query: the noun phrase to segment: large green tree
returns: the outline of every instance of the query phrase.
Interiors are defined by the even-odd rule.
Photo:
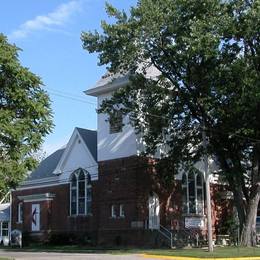
[[[35,167],[36,160],[32,156],[41,146],[44,136],[50,132],[52,127],[52,115],[50,107],[50,101],[48,95],[42,88],[42,83],[39,77],[32,73],[26,68],[21,65],[18,58],[18,51],[21,50],[14,45],[9,44],[6,37],[0,33],[0,196],[2,196],[11,188],[15,188],[19,181],[23,180],[27,173]]]
[[[112,114],[119,107],[123,113],[130,113],[131,122],[141,134],[146,146],[146,153],[152,155],[159,145],[165,144],[170,148],[162,157],[177,169],[185,163],[189,164],[200,160],[204,152],[202,144],[202,128],[205,129],[208,140],[208,153],[218,161],[221,176],[228,184],[233,193],[240,223],[242,244],[248,246],[255,245],[256,239],[255,229],[257,209],[260,196],[260,44],[260,0],[232,0],[228,1],[214,0],[139,0],[136,7],[131,8],[129,14],[107,4],[107,13],[115,19],[113,24],[102,21],[103,33],[93,32],[82,32],[83,47],[89,51],[99,53],[100,65],[107,65],[111,72],[132,73],[131,84],[115,92],[111,100],[104,101],[100,111]],[[154,67],[161,73],[158,78],[147,78],[145,67]],[[163,178],[172,179],[170,170]],[[143,70],[137,69],[142,64]],[[123,104],[124,108],[115,105]]]

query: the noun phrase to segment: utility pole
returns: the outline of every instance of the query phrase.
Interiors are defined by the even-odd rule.
[[[203,123],[202,135],[203,139],[204,155],[204,168],[205,176],[206,194],[206,199],[207,217],[207,221],[208,239],[208,250],[209,252],[213,252],[212,232],[212,227],[211,208],[211,204],[210,185],[208,168],[208,164],[207,145],[205,129],[205,123]]]

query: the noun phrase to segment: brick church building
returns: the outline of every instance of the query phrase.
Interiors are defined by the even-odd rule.
[[[199,236],[205,240],[207,231],[206,216],[204,174],[202,165],[198,163],[195,170],[178,174],[170,192],[165,191],[157,180],[157,174],[153,167],[155,163],[153,159],[141,156],[142,147],[139,136],[135,133],[134,129],[128,122],[129,118],[118,116],[118,120],[111,122],[106,114],[98,114],[98,126],[96,131],[79,128],[75,129],[66,147],[58,150],[43,160],[39,166],[16,190],[12,191],[11,230],[18,229],[27,234],[34,239],[46,241],[53,235],[65,235],[79,237],[100,245],[161,245],[167,242],[169,231],[175,234],[176,244],[183,237],[189,238]],[[224,185],[218,184],[217,180],[211,176],[212,209],[213,231],[214,235],[221,233],[221,228],[231,208]],[[104,99],[111,97],[113,91],[120,87],[124,87],[129,81],[128,75],[118,75],[114,77],[107,74],[92,88],[86,91],[86,95],[96,96],[99,106]],[[211,163],[212,171],[214,171],[214,163]]]

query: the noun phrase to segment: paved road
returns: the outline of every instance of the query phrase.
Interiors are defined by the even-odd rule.
[[[136,255],[122,255],[100,254],[94,254],[64,253],[55,253],[41,252],[35,253],[37,252],[12,252],[8,251],[0,250],[0,257],[7,257],[12,259],[23,260],[50,260],[48,259],[55,260],[107,260],[150,260],[147,258],[143,258],[142,256]]]

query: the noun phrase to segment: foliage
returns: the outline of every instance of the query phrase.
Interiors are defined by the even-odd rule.
[[[46,243],[46,244],[54,246],[69,245],[74,245],[83,246],[81,245],[88,246],[93,246],[94,241],[88,233],[82,232],[77,234],[73,233],[64,233],[51,232],[48,236]]]
[[[0,131],[0,195],[3,195],[8,189],[13,188],[23,179],[28,171],[32,170],[35,165],[35,160],[31,155],[37,151],[42,143],[43,137],[47,135],[51,130],[52,126],[52,117],[50,107],[50,101],[48,95],[42,88],[42,83],[39,77],[32,73],[26,68],[21,65],[18,58],[18,52],[20,49],[15,46],[8,43],[6,37],[0,33]]]
[[[139,0],[136,7],[131,8],[129,15],[107,4],[107,15],[114,17],[116,22],[112,24],[102,21],[103,34],[96,32],[86,32],[82,34],[83,47],[89,51],[99,53],[100,66],[106,64],[111,73],[130,73],[131,84],[116,91],[111,99],[104,101],[99,112],[108,113],[118,110],[130,115],[131,122],[142,136],[146,154],[154,154],[160,147],[166,147],[160,156],[174,163],[177,170],[183,163],[191,164],[199,160],[203,154],[201,128],[206,130],[208,141],[208,154],[217,159],[222,177],[229,183],[230,188],[233,192],[241,226],[245,225],[247,235],[245,244],[251,244],[252,226],[254,227],[255,217],[260,195],[260,140],[260,37],[259,33],[260,17],[260,0],[232,0],[228,1],[214,0],[156,0]],[[157,73],[151,74],[150,69]]]

